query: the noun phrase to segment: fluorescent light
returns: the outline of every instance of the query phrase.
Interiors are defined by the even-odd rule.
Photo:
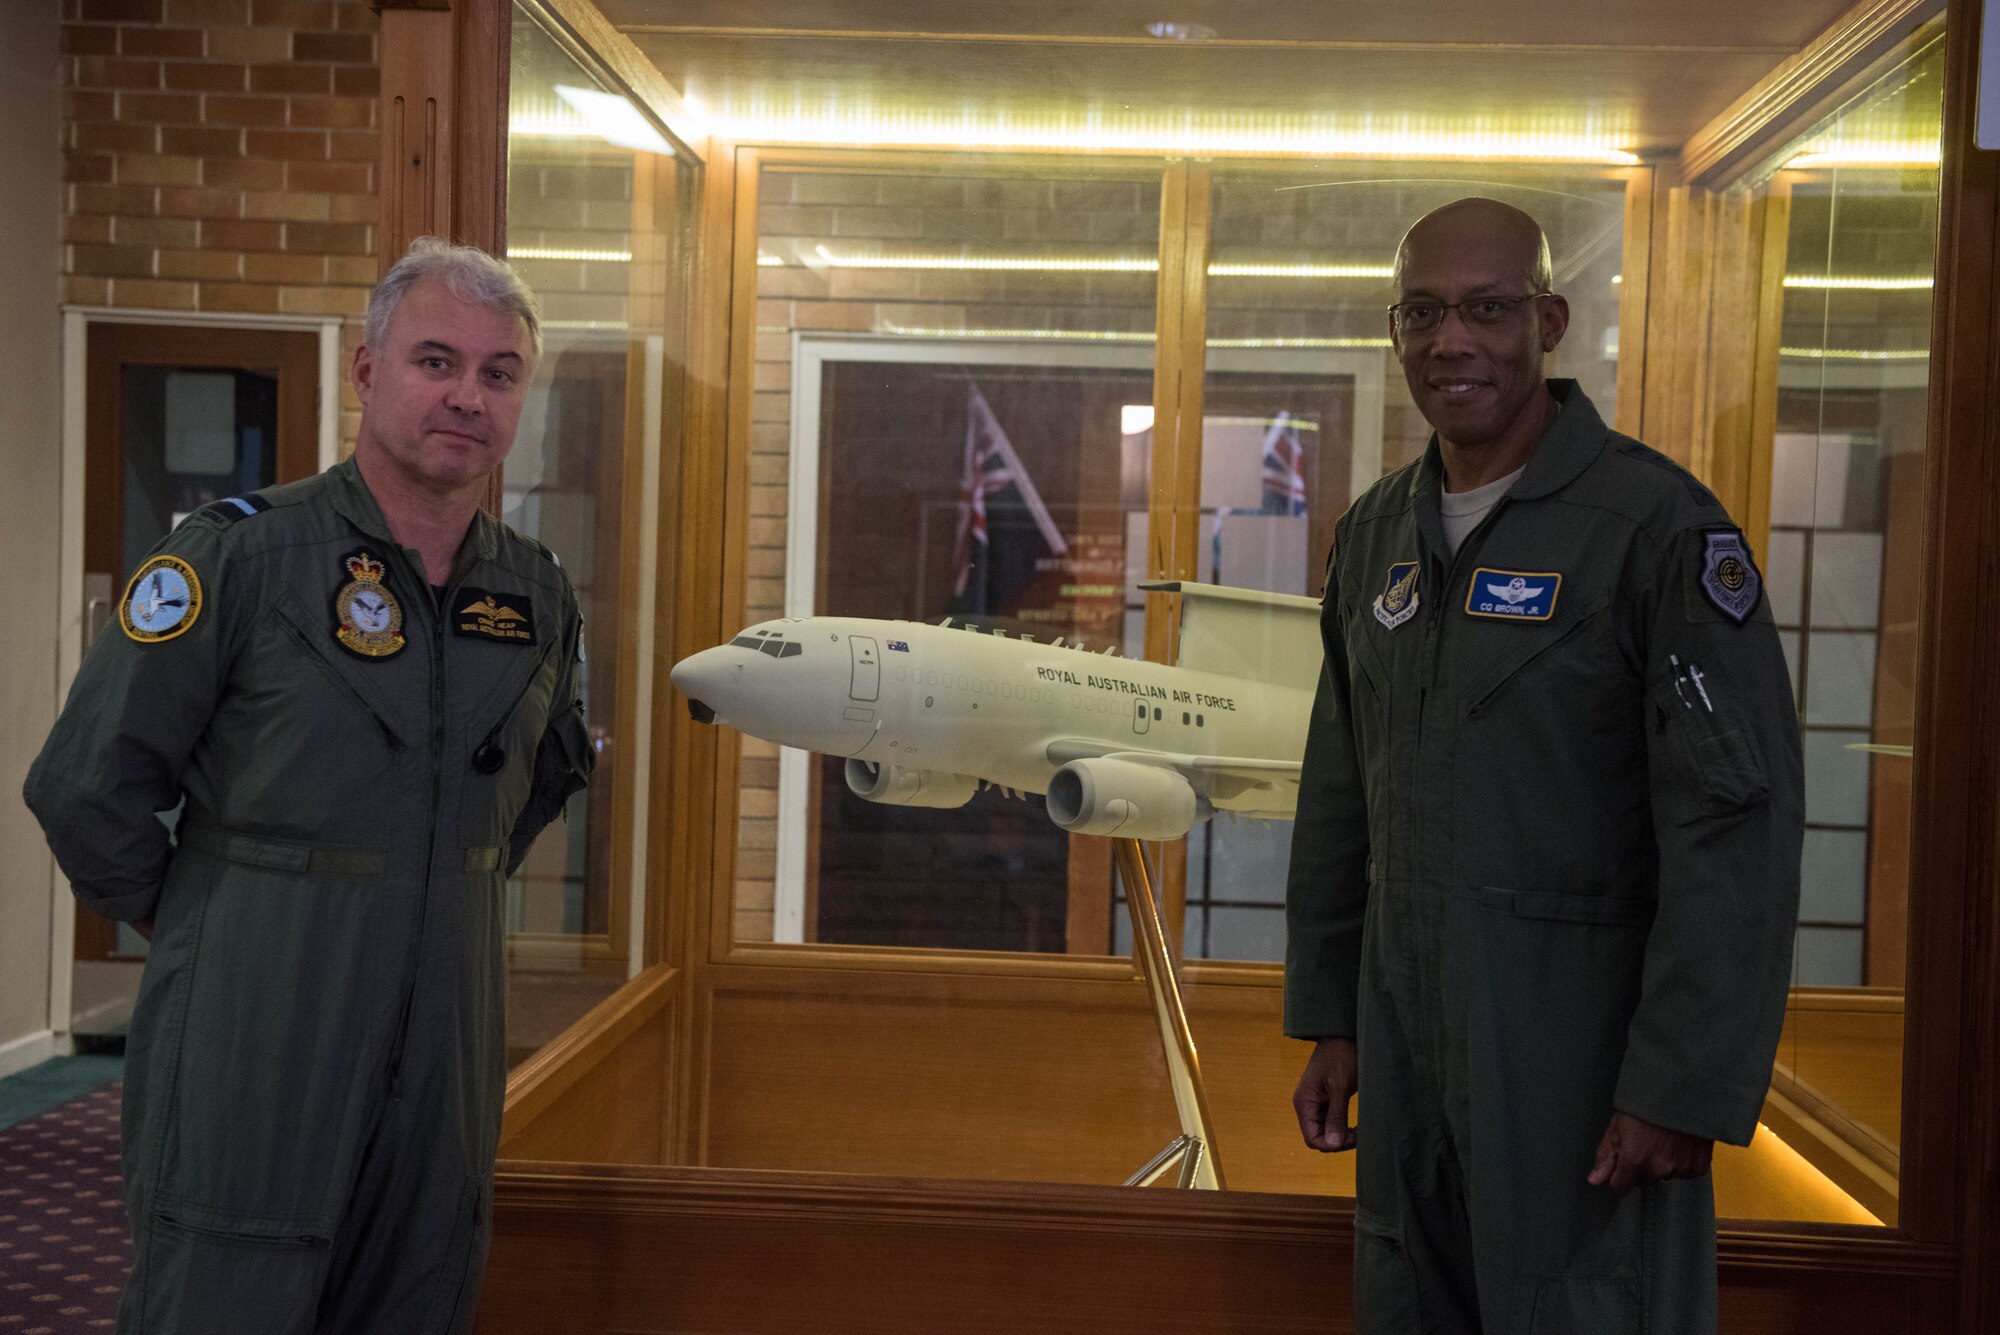
[[[1121,405],[1121,435],[1136,435],[1151,429],[1155,422],[1155,410],[1152,404]]]
[[[756,262],[758,267],[787,267],[787,263],[782,257],[768,252],[759,251]]]
[[[629,262],[633,259],[631,250],[597,249],[529,246],[521,247],[509,246],[507,253],[508,259],[549,260],[596,262]]]
[[[598,90],[557,84],[555,91],[560,98],[579,113],[598,137],[612,145],[672,157],[675,151],[667,141],[626,97]]]
[[[1933,285],[1932,276],[1845,276],[1802,274],[1788,274],[1784,280],[1785,288],[1844,291],[1893,291],[1930,289]]]
[[[1834,142],[1808,145],[1782,165],[1787,168],[1935,168],[1941,166],[1941,143],[1937,141],[1855,141],[1846,143]]]
[[[1152,343],[1156,336],[1150,331],[1101,331],[1042,328],[933,328],[911,327],[885,323],[879,327],[879,332],[905,337],[936,339],[967,339],[1021,341],[1064,341],[1130,343]],[[1377,349],[1392,346],[1386,337],[1267,337],[1263,338],[1210,338],[1205,342],[1209,348],[1322,349]]]
[[[1158,271],[1157,255],[1023,255],[944,253],[838,253],[821,244],[814,249],[826,267],[856,269],[989,272],[1090,272],[1149,273]],[[1393,276],[1392,266],[1376,264],[1347,264],[1215,262],[1206,271],[1213,277],[1264,277],[1352,279],[1385,279]]]
[[[1874,362],[1899,362],[1928,360],[1930,354],[1928,349],[1877,349],[1802,347],[1780,347],[1781,357],[1817,360]]]

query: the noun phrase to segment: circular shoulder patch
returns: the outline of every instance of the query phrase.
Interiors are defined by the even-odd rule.
[[[120,622],[128,638],[143,643],[155,643],[175,638],[194,626],[203,604],[200,580],[192,566],[178,557],[162,554],[146,561],[131,579],[120,607]]]

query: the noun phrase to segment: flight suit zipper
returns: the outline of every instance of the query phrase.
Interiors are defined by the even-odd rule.
[[[444,704],[444,608],[453,604],[459,589],[457,582],[449,586],[441,598],[429,584],[417,579],[416,583],[431,599],[429,636],[431,643],[430,689],[432,724],[430,812],[424,873],[421,884],[407,982],[391,1051],[389,1069],[391,1098],[400,1097],[402,1064],[413,1016],[414,996],[421,973],[428,923],[428,910],[436,864],[436,849],[442,797],[442,773],[447,735]]]

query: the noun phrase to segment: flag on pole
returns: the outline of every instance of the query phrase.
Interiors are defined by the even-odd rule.
[[[1013,486],[1029,512],[1052,554],[1067,554],[1068,546],[981,390],[975,385],[969,387],[964,462],[954,550],[954,598],[964,597],[978,551],[989,547],[987,497]]]
[[[1307,492],[1303,469],[1304,450],[1297,422],[1288,411],[1280,411],[1270,424],[1262,443],[1263,514],[1299,516],[1307,514]]]

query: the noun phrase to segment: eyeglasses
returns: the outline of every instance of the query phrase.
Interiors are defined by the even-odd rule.
[[[1468,324],[1479,327],[1498,327],[1508,322],[1522,305],[1555,294],[1548,292],[1539,292],[1517,297],[1482,296],[1455,303],[1444,303],[1432,300],[1401,301],[1388,307],[1396,332],[1404,337],[1423,336],[1436,332],[1442,325],[1447,312],[1457,309]]]

